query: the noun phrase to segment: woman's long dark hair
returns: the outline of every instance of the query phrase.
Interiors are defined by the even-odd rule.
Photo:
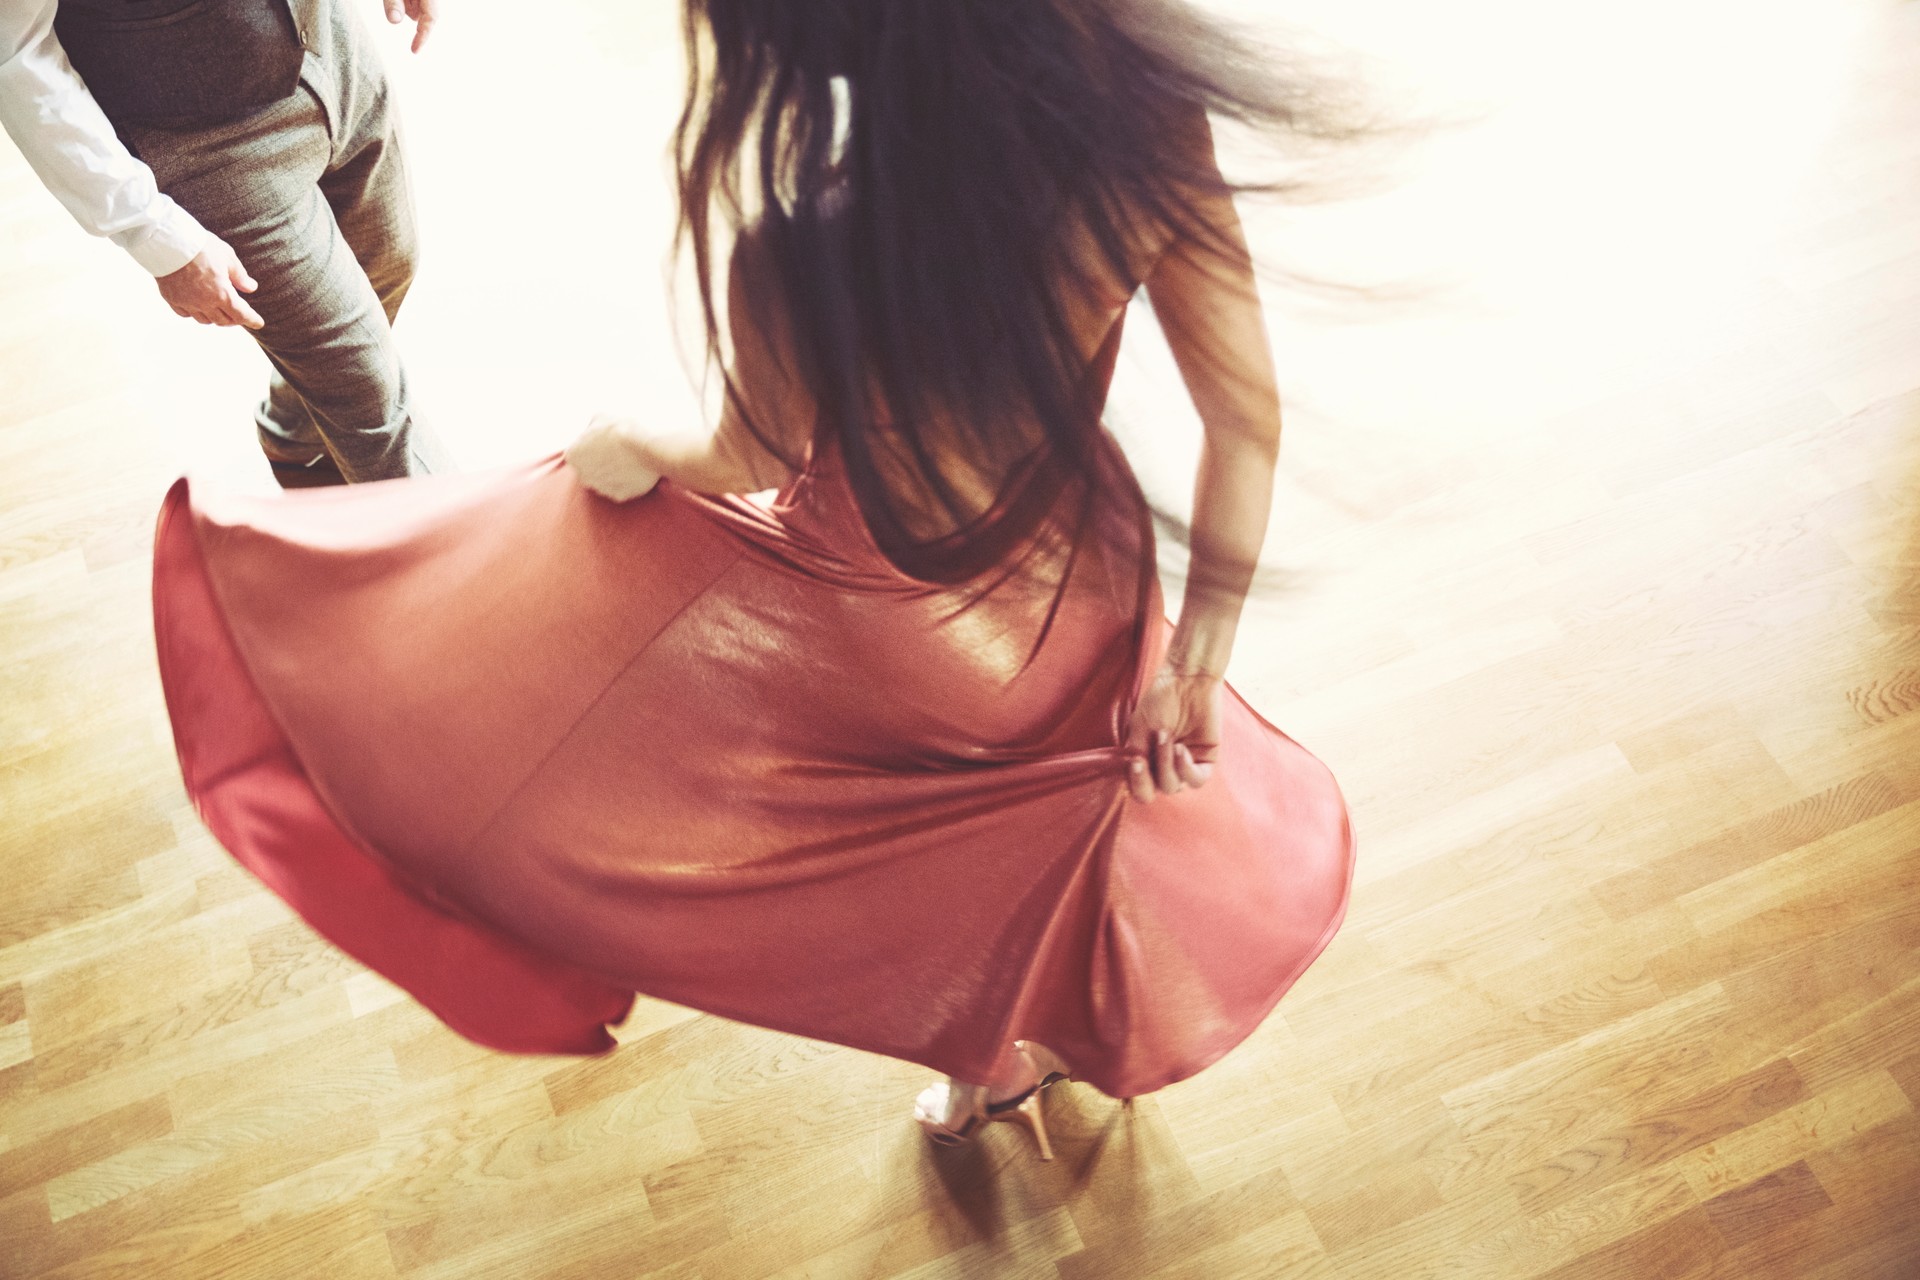
[[[1203,199],[1229,189],[1214,164],[1203,122],[1208,113],[1270,135],[1318,130],[1309,95],[1243,39],[1177,0],[686,0],[689,87],[676,138],[682,243],[691,245],[711,362],[721,355],[714,282],[722,262],[715,231],[752,227],[771,307],[781,315],[794,374],[818,413],[809,439],[837,444],[863,517],[878,547],[903,571],[929,582],[962,582],[1001,561],[1051,519],[1078,545],[1102,481],[1098,387],[1088,388],[1088,355],[1072,322],[1078,302],[1132,279],[1142,242],[1217,247],[1218,233],[1197,211]],[[765,446],[796,464],[791,434],[766,429],[729,382],[728,393]]]

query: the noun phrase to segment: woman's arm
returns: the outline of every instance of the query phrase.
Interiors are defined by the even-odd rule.
[[[1251,261],[1232,203],[1223,197],[1211,212],[1222,243],[1211,246],[1176,243],[1161,259],[1147,282],[1148,293],[1201,420],[1204,434],[1194,493],[1190,569],[1170,660],[1180,669],[1224,674],[1241,608],[1254,573],[1267,528],[1281,432],[1281,405]]]
[[[730,377],[744,404],[727,397],[718,426],[711,431],[662,428],[625,416],[599,414],[566,454],[587,487],[619,501],[640,495],[662,476],[682,487],[708,493],[754,492],[784,485],[794,473],[787,460],[768,447],[754,429],[769,434],[791,458],[803,452],[793,444],[809,436],[812,422],[808,399],[793,378],[781,353],[788,350],[779,323],[758,295],[758,282],[768,279],[759,243],[748,232],[740,238],[728,268],[729,329],[734,349]]]
[[[565,452],[586,487],[621,502],[649,492],[656,480],[663,477],[681,487],[705,493],[746,493],[783,486],[794,472],[760,443],[729,402],[718,427],[711,432],[660,432],[631,418],[607,414],[595,415],[586,431]]]
[[[1181,238],[1163,253],[1146,281],[1148,294],[1202,422],[1204,434],[1194,493],[1190,566],[1180,615],[1163,666],[1135,714],[1134,744],[1142,753],[1131,781],[1141,799],[1205,782],[1218,746],[1221,685],[1268,524],[1281,429],[1280,400],[1250,254],[1231,198],[1222,193],[1202,197],[1199,210],[1211,230],[1203,239]]]

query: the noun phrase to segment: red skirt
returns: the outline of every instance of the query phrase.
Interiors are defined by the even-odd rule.
[[[840,477],[812,468],[772,502],[708,499],[667,486],[626,505],[600,500],[555,459],[507,472],[392,482],[258,499],[198,495],[182,480],[166,497],[155,546],[155,611],[160,667],[187,789],[215,837],[319,931],[477,1043],[515,1052],[602,1053],[637,992],[766,1027],[908,1059],[968,1080],[994,1077],[1016,1037],[1043,1041],[1101,1090],[1132,1097],[1193,1074],[1245,1039],[1330,940],[1344,911],[1355,853],[1344,803],[1326,767],[1230,694],[1220,764],[1208,786],[1143,805],[1126,798],[1123,724],[1166,633],[1139,640],[1130,597],[1096,561],[1081,569],[1049,623],[1046,600],[1013,588],[963,599],[895,573],[867,539]]]

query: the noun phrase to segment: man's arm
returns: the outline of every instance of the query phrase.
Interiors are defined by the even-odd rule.
[[[263,322],[239,294],[252,291],[254,284],[231,250],[158,189],[151,171],[128,152],[62,50],[52,24],[57,0],[0,0],[0,122],[46,187],[89,233],[111,239],[157,279],[163,296],[176,313],[210,324],[241,324],[258,329]]]

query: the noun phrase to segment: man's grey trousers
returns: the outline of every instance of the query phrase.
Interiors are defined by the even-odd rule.
[[[231,247],[259,286],[248,299],[266,324],[254,334],[274,369],[267,397],[255,412],[261,446],[282,467],[333,462],[348,481],[387,479],[439,469],[438,448],[413,418],[406,375],[390,327],[414,277],[416,237],[411,195],[386,76],[363,28],[344,0],[296,0],[292,7],[306,50],[299,86],[292,95],[235,121],[208,128],[121,127],[123,139],[154,172],[159,187]]]

